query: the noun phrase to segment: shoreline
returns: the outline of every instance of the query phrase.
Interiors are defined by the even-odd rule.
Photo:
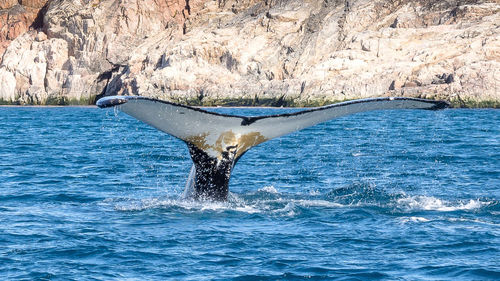
[[[311,108],[348,101],[350,100],[334,101],[325,100],[308,102],[296,102],[292,100],[267,100],[264,102],[258,102],[245,100],[237,101],[231,99],[229,100],[223,100],[215,101],[211,100],[206,102],[187,100],[175,100],[170,102],[186,105],[197,108],[277,108]],[[488,109],[500,109],[500,101],[493,100],[477,101],[451,100],[447,100],[450,104],[450,108]],[[18,104],[15,102],[10,102],[0,101],[0,108],[19,107],[32,108],[40,107],[53,108],[70,107],[93,108],[97,108],[96,104],[77,104],[73,103],[63,104]]]
[[[0,108],[99,108],[95,105],[0,105]],[[194,108],[241,108],[243,109],[248,108],[277,109],[301,109],[314,108],[312,107],[283,107],[261,106],[209,106],[187,105]]]
[[[259,105],[253,106],[209,106],[187,105],[194,108],[206,108],[215,109],[219,108],[232,109],[306,109],[313,108],[316,106],[294,106],[284,107],[262,106],[257,106]],[[62,108],[94,108],[98,109],[97,105],[0,105],[0,109],[3,108]],[[456,107],[452,105],[447,109],[469,109],[473,110],[480,109],[482,110],[487,109],[496,110],[500,110],[500,107]]]
[[[19,107],[26,108],[66,108],[71,107],[80,108],[97,108],[97,106],[95,105],[28,105],[30,104],[24,105],[17,105],[11,104],[13,105],[8,105],[2,104],[1,106],[0,104],[0,108],[21,108]]]

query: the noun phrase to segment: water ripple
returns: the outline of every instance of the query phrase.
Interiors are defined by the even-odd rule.
[[[498,280],[500,267],[497,261],[500,250],[500,173],[499,110],[451,110],[440,112],[393,111],[366,113],[335,120],[262,144],[246,153],[236,166],[231,181],[231,193],[229,202],[199,202],[182,199],[181,195],[191,165],[186,146],[180,141],[165,135],[123,114],[92,108],[0,108],[0,277],[10,280],[294,280]],[[249,109],[248,114],[276,113],[276,109]],[[221,109],[230,114],[244,109]]]

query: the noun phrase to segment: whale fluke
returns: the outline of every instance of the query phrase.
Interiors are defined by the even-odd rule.
[[[189,192],[195,199],[226,200],[228,195],[228,186],[232,170],[236,162],[248,149],[271,139],[321,123],[338,117],[366,111],[390,109],[413,109],[436,110],[443,109],[449,106],[448,102],[413,98],[399,97],[376,98],[355,100],[305,110],[293,113],[275,115],[248,117],[215,113],[184,105],[138,96],[112,96],[102,98],[97,101],[97,106],[101,108],[116,107],[121,111],[160,130],[184,141],[187,145],[194,164],[194,177],[190,186],[193,190]]]

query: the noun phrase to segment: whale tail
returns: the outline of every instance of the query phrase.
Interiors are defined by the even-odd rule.
[[[186,184],[192,187],[191,195],[196,199],[226,200],[228,195],[228,186],[232,170],[235,164],[248,149],[268,140],[336,118],[351,114],[375,110],[392,109],[417,109],[436,110],[445,108],[449,106],[448,102],[402,97],[392,98],[375,98],[349,101],[305,110],[294,113],[264,116],[249,117],[221,114],[174,103],[138,96],[112,96],[98,99],[97,106],[101,108],[116,107],[121,111],[160,130],[184,141],[187,145],[194,164],[192,171],[192,184]]]

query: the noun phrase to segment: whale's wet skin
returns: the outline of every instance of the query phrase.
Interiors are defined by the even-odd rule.
[[[500,112],[495,110],[397,111],[369,112],[333,120],[262,144],[247,152],[232,172],[228,202],[200,202],[180,199],[191,167],[188,149],[184,143],[121,113],[90,108],[0,108],[0,275],[4,279],[181,279],[290,280],[342,278],[403,280],[434,279],[493,280],[499,278],[500,226]],[[276,109],[218,109],[221,113],[257,115],[283,113]]]
[[[377,110],[402,109],[437,110],[446,109],[450,105],[444,101],[402,97],[390,97],[363,99],[349,101],[288,113],[269,115],[248,116],[225,114],[214,112],[161,100],[137,96],[110,96],[99,99],[96,103],[98,107],[103,108],[113,107],[161,131],[171,135],[185,142],[188,148],[193,164],[184,195],[197,200],[224,201],[228,199],[230,178],[235,165],[248,150],[264,142],[337,118],[353,114]]]

